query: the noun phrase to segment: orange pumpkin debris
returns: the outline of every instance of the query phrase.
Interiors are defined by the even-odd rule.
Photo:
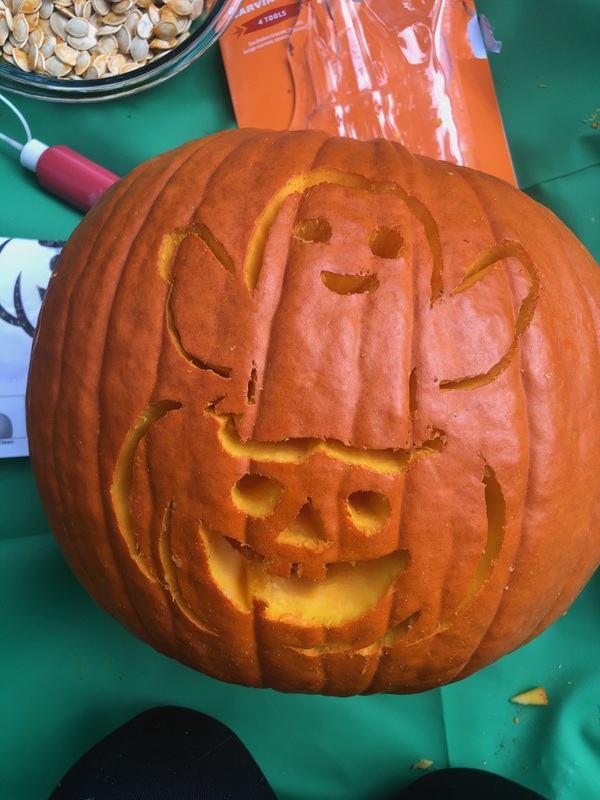
[[[548,705],[548,698],[544,687],[536,687],[520,693],[510,698],[510,702],[521,705],[533,705],[544,706]]]

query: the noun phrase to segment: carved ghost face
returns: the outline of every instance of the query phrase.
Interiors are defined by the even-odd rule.
[[[505,439],[513,439],[517,464],[521,445],[495,395],[494,383],[513,362],[519,337],[531,322],[537,294],[537,273],[525,250],[515,241],[490,242],[471,263],[453,265],[454,284],[447,283],[439,229],[424,205],[393,183],[373,183],[349,173],[317,170],[289,181],[259,215],[242,264],[234,263],[217,231],[200,222],[165,235],[159,259],[162,279],[169,285],[165,324],[171,356],[186,361],[196,389],[184,397],[176,386],[156,388],[156,400],[138,419],[123,446],[112,490],[120,524],[132,556],[147,579],[160,582],[188,632],[256,676],[251,681],[302,691],[320,690],[326,673],[339,671],[336,692],[367,687],[378,669],[390,685],[402,675],[427,674],[424,655],[457,624],[486,625],[472,611],[474,598],[494,584],[498,562],[506,569],[513,546],[502,479],[512,465],[495,464],[491,454],[499,424]],[[279,662],[293,668],[274,677]],[[472,430],[475,413],[485,420]],[[487,325],[478,322],[488,309]]]

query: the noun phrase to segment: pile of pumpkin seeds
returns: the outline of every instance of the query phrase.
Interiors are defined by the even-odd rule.
[[[136,69],[172,49],[188,37],[191,24],[203,11],[205,0],[0,0],[0,51],[3,59],[24,71],[54,78],[81,79],[96,79],[124,73]]]

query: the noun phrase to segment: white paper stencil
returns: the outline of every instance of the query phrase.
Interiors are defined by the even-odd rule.
[[[25,395],[33,335],[45,291],[55,263],[63,243],[58,241],[41,241],[0,237],[0,457],[28,456],[28,450],[25,415]]]

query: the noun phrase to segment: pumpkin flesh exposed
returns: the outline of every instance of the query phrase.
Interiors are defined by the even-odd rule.
[[[104,609],[157,650],[221,680],[288,691],[346,695],[377,692],[419,692],[463,678],[529,641],[567,609],[600,562],[600,431],[593,415],[600,396],[600,272],[588,253],[553,215],[507,184],[477,172],[415,156],[389,141],[358,142],[314,132],[282,133],[230,130],[184,146],[145,163],[112,187],[78,227],[64,249],[44,302],[34,344],[27,404],[31,460],[49,522],[75,573]]]

